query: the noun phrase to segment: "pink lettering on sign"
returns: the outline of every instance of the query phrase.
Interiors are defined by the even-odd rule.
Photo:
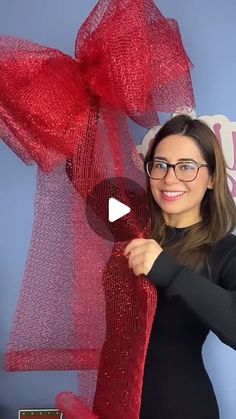
[[[229,134],[228,138],[222,138],[222,124],[220,123],[215,123],[212,128],[220,144],[224,154],[226,162],[227,172],[227,176],[230,181],[231,185],[231,193],[234,199],[236,196],[236,179],[231,172],[231,174],[230,175],[229,171],[235,171],[236,169],[236,131],[234,131],[230,130],[228,134]],[[231,162],[230,164],[227,158],[227,156],[226,149],[228,145],[227,141],[229,137],[231,141],[230,148],[233,152],[230,152]]]

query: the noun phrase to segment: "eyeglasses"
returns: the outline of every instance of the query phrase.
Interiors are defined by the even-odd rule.
[[[200,168],[209,166],[206,164],[199,164],[191,162],[181,162],[174,164],[170,164],[162,161],[154,160],[155,161],[150,161],[146,163],[146,171],[149,177],[157,180],[165,178],[167,174],[170,167],[173,167],[176,178],[180,181],[189,182],[194,181],[197,176]]]

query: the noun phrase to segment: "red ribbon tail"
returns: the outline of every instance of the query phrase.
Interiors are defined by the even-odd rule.
[[[98,419],[98,416],[97,416],[81,401],[79,397],[72,393],[66,392],[57,395],[56,400],[56,408],[60,410],[63,414],[65,417],[65,419]]]

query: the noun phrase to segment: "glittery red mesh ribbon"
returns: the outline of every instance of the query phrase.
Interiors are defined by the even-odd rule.
[[[11,37],[0,37],[0,137],[28,164],[35,162],[39,165],[33,232],[26,269],[6,358],[8,371],[80,369],[79,378],[80,398],[66,393],[58,396],[57,405],[65,414],[67,419],[98,417],[102,419],[138,419],[145,358],[157,297],[154,287],[142,276],[137,278],[132,273],[123,254],[126,242],[113,243],[102,239],[91,230],[85,216],[87,198],[95,185],[113,176],[126,177],[145,187],[144,173],[133,163],[140,160],[126,122],[126,115],[143,126],[150,127],[158,123],[156,111],[172,112],[179,108],[194,107],[194,101],[190,76],[191,64],[183,48],[176,21],[164,19],[152,0],[100,0],[81,28],[76,39],[75,60],[56,50]],[[131,228],[134,236],[150,237],[150,225],[141,231],[139,220],[132,211],[125,229]],[[125,193],[125,186],[121,181],[116,198],[132,207]],[[107,231],[105,220],[101,219],[98,211],[99,201],[91,209]],[[143,212],[149,211],[144,197]],[[105,193],[111,193],[108,181]]]

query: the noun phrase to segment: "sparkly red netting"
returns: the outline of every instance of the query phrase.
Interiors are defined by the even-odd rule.
[[[190,76],[191,63],[183,48],[177,24],[174,20],[164,19],[152,0],[100,0],[78,33],[74,59],[57,50],[41,46],[12,37],[0,37],[0,136],[27,164],[38,163],[38,186],[35,201],[35,216],[31,244],[22,288],[8,347],[6,359],[8,371],[78,369],[80,398],[66,393],[58,396],[57,405],[65,414],[67,419],[98,417],[102,419],[138,418],[139,412],[145,356],[157,299],[156,291],[144,276],[137,278],[132,273],[123,254],[126,242],[113,243],[103,240],[91,230],[85,217],[85,207],[88,194],[99,181],[115,176],[128,177],[145,187],[144,173],[136,167],[133,159],[139,160],[134,142],[128,128],[126,115],[146,128],[158,124],[157,111],[172,112],[179,108],[194,107],[194,101]],[[150,237],[150,225],[140,232],[139,221],[130,211],[130,222],[134,236]],[[132,207],[132,202],[125,202],[125,187],[121,183],[118,199]],[[143,202],[143,211],[147,211],[148,203]],[[92,210],[96,213],[98,201]]]

